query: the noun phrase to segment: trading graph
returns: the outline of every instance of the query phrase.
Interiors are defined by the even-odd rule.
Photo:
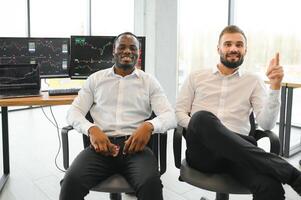
[[[23,88],[30,87],[32,88],[39,87],[39,69],[37,65],[27,64],[3,64],[5,65],[0,65],[0,90],[13,88],[17,89],[18,88]]]
[[[106,69],[111,67],[114,65],[113,50],[113,43],[116,36],[71,36],[71,47],[70,53],[71,51],[70,66],[69,73],[70,77],[75,78],[85,78],[96,71]],[[142,45],[143,49],[138,60],[138,68],[144,68],[144,50],[145,42],[144,37],[138,37]]]
[[[68,77],[68,70],[67,68],[69,64],[68,58],[69,58],[69,38],[0,38],[0,64],[38,64],[40,68],[41,77],[47,78],[52,77]]]

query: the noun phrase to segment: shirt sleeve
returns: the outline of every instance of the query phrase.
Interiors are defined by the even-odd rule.
[[[148,121],[149,122],[154,126],[154,130],[153,133],[162,133],[167,131],[168,130],[176,127],[176,122],[175,117],[174,110],[168,100],[168,99],[163,91],[163,90],[159,83],[155,78],[151,78],[150,81],[150,99],[151,107],[156,116],[156,117]]]
[[[92,79],[88,78],[87,80],[80,91],[79,91],[78,95],[74,100],[69,109],[67,113],[67,117],[66,118],[69,125],[73,126],[74,129],[81,133],[88,135],[88,130],[91,126],[95,125],[86,119],[86,115],[90,109],[93,103],[93,83]]]
[[[276,124],[280,108],[280,90],[273,90],[269,88],[267,89],[265,84],[263,81],[259,81],[253,95],[251,100],[254,111],[256,116],[256,120],[258,124],[261,128],[265,130],[269,130],[273,129]]]
[[[189,75],[189,76],[184,82],[179,93],[176,103],[176,117],[178,125],[183,126],[181,127],[187,128],[191,117],[190,116],[191,109],[192,107],[192,103],[194,98],[193,79],[192,75]]]

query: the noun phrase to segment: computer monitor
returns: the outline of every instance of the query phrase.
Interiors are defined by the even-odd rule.
[[[69,53],[69,48],[70,38],[30,38],[22,37],[14,38],[8,37],[4,37],[0,39],[0,64],[38,64],[40,69],[40,74],[41,78],[55,78],[68,77]]]
[[[37,64],[0,64],[0,91],[6,90],[23,89],[40,89],[40,73],[39,68]]]
[[[71,36],[70,47],[70,59],[69,76],[74,79],[84,79],[96,71],[106,69],[112,67],[114,63],[114,59],[112,54],[113,52],[113,43],[116,36]],[[140,56],[137,63],[136,67],[145,70],[145,37],[138,37],[141,45]]]

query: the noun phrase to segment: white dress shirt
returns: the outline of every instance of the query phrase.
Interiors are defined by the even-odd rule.
[[[247,73],[243,73],[239,70],[230,75],[222,75],[216,66],[215,70],[209,69],[192,72],[185,81],[178,96],[176,107],[176,115],[178,124],[184,127],[187,127],[190,119],[189,112],[191,116],[196,112],[202,110],[209,111],[216,115],[227,128],[237,133],[248,135],[250,130],[249,116],[252,111],[254,111],[258,125],[265,130],[270,130],[275,126],[278,115],[280,104],[280,94],[279,90],[267,90],[265,83],[260,77],[254,74]]]
[[[175,114],[169,102],[160,85],[156,79],[150,75],[140,70],[136,69],[131,74],[124,77],[115,74],[113,67],[108,69],[99,71],[93,74],[88,78],[77,96],[74,100],[67,114],[67,123],[72,126],[78,131],[85,134],[88,134],[88,129],[92,126],[96,125],[105,133],[109,136],[116,136],[131,135],[134,130],[143,122],[151,116],[152,111],[158,116],[151,120],[147,120],[155,127],[153,132],[162,133],[176,126]],[[91,123],[84,117],[89,110],[95,123]]]

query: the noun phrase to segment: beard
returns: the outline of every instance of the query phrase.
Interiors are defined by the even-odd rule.
[[[239,53],[228,53],[231,54],[238,54],[239,58],[239,60],[235,61],[230,61],[226,59],[227,55],[228,54],[221,55],[220,58],[220,62],[225,66],[229,68],[234,69],[238,67],[242,64],[244,60],[244,56],[243,56]]]
[[[117,67],[122,69],[126,71],[134,68],[135,67],[135,63],[123,64],[122,64],[118,62],[116,62],[116,65]]]
[[[132,58],[133,61],[130,63],[121,63],[119,58],[117,57],[119,56],[114,56],[115,62],[116,67],[120,68],[126,71],[129,70],[133,69],[135,66],[137,62],[137,56],[134,55]]]

